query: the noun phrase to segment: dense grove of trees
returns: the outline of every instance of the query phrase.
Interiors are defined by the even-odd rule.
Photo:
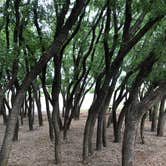
[[[114,138],[114,142],[119,142],[123,141],[122,154],[122,166],[134,166],[134,149],[136,133],[137,129],[140,128],[141,141],[145,144],[144,135],[144,124],[147,117],[152,123],[151,130],[157,132],[157,136],[163,136],[166,117],[165,103],[166,97],[166,19],[166,2],[163,0],[142,0],[138,1],[130,0],[63,0],[41,1],[43,0],[0,0],[0,114],[3,118],[4,125],[6,125],[6,130],[0,152],[0,166],[7,166],[13,142],[19,140],[19,125],[23,125],[23,119],[28,118],[29,126],[29,130],[33,130],[35,112],[34,108],[36,104],[39,126],[43,126],[41,96],[44,96],[49,127],[49,131],[50,141],[54,142],[55,160],[56,164],[61,163],[63,159],[61,155],[61,139],[67,139],[70,126],[73,119],[79,120],[81,106],[86,94],[92,90],[94,94],[93,101],[89,109],[84,131],[83,147],[82,158],[84,163],[93,153],[94,149],[99,150],[107,146],[106,132],[106,128],[113,124]],[[63,109],[61,113],[59,106],[59,95],[62,94],[63,100]],[[94,148],[92,138],[94,130],[97,130],[96,143],[96,148]],[[110,104],[112,107],[108,118],[105,117]],[[123,137],[121,131],[123,124],[125,127]],[[97,128],[94,127],[97,122]]]

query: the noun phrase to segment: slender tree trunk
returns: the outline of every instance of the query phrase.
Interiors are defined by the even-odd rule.
[[[6,110],[4,102],[3,101],[2,105],[1,107],[0,105],[1,109],[0,111],[3,117],[3,124],[6,125],[7,123],[7,118],[8,120]]]
[[[149,109],[149,121],[152,121],[152,109]]]
[[[26,94],[24,104],[24,117],[28,116],[28,105],[27,92]]]
[[[102,148],[102,143],[103,141],[102,140],[103,136],[102,138],[103,134],[102,136],[103,132],[103,117],[102,113],[99,113],[98,117],[97,132],[96,148],[96,149],[100,151]]]
[[[92,146],[92,139],[94,126],[96,119],[97,115],[95,113],[89,112],[88,117],[86,121],[86,124],[84,129],[84,133],[83,146],[83,155],[82,153],[83,157],[82,155],[83,159],[83,162],[86,162],[88,158],[89,154],[93,153]]]
[[[54,132],[55,139],[54,142],[55,140],[54,144],[54,148],[55,160],[55,164],[61,164],[62,159],[61,152],[61,135],[58,122],[58,114],[57,110],[59,109],[59,104],[57,101],[53,107],[52,120]]]
[[[42,126],[43,124],[43,120],[41,106],[40,95],[40,91],[38,87],[36,86],[38,85],[32,84],[34,96],[37,107],[38,115],[39,126]]]
[[[158,109],[158,105],[159,104],[155,105],[153,110],[152,111],[152,117],[151,130],[153,132],[157,130],[157,123]]]
[[[24,120],[24,103],[20,111],[20,120],[22,126],[24,123],[23,118]]]
[[[102,137],[103,145],[105,148],[107,145],[106,132],[106,125],[107,127],[106,122],[106,116],[104,116],[103,123],[103,134],[102,132],[103,135]]]
[[[33,105],[32,101],[33,103],[32,99],[33,100],[32,98],[31,89],[30,87],[28,91],[29,95],[29,101],[28,114],[29,130],[31,130],[29,131],[33,130],[33,121],[34,123],[33,117],[34,119],[33,114],[33,107],[32,109]]]
[[[116,125],[117,128],[114,134],[114,142],[118,142],[116,143],[121,142],[121,132],[123,123],[125,116],[125,109],[121,109],[123,110],[121,111],[118,119],[117,126]]]
[[[53,141],[53,136],[54,138],[53,131],[52,119],[51,115],[49,103],[49,96],[48,92],[46,88],[46,67],[48,66],[45,66],[42,71],[42,78],[41,76],[42,87],[45,99],[46,107],[47,116],[49,127],[49,136],[51,141]]]
[[[107,124],[107,128],[109,128],[111,124],[112,122],[113,124],[113,119],[112,112],[111,112],[108,118]]]
[[[64,121],[64,125],[63,130],[64,128],[63,135],[63,139],[66,140],[67,140],[67,132],[69,128],[70,123],[73,117],[73,115],[71,111],[72,107],[72,97],[70,98],[66,101],[65,112]],[[71,113],[71,116],[68,115]]]
[[[46,94],[45,93],[44,91],[46,105],[47,116],[49,127],[49,136],[51,141],[53,141],[54,135],[53,134],[53,130],[52,119],[50,111],[49,102],[49,101]]]
[[[165,106],[166,96],[164,96],[161,101],[159,113],[158,123],[157,130],[157,136],[163,136],[164,134],[164,129],[166,121],[166,112],[164,111],[165,107],[164,109]]]
[[[52,121],[54,132],[55,140],[54,144],[55,164],[61,164],[62,160],[61,151],[61,135],[59,125],[59,107],[59,95],[61,87],[61,64],[60,55],[56,55],[56,57],[54,57],[54,77],[52,87],[52,102],[53,108],[52,117]]]
[[[145,113],[142,118],[140,128],[141,144],[142,143],[143,144],[145,144],[144,135],[144,130],[145,122],[147,115],[147,113]]]
[[[115,135],[116,135],[118,131],[117,130],[117,119],[116,110],[116,106],[114,109],[114,105],[112,111],[112,116],[113,126],[114,138],[116,138],[114,141],[115,142],[117,142],[117,138]]]

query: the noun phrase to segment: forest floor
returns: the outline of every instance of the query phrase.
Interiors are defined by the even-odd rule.
[[[9,162],[9,166],[54,166],[54,145],[50,142],[48,134],[48,124],[45,117],[44,126],[38,127],[36,120],[35,123],[34,130],[29,132],[27,122],[26,120],[24,126],[20,126],[19,137],[19,141],[13,143],[13,146]],[[81,116],[80,121],[73,121],[70,131],[68,133],[68,138],[67,142],[62,142],[62,155],[63,161],[62,166],[84,166],[82,165],[91,166],[121,166],[121,144],[113,143],[112,125],[107,131],[107,140],[108,144],[107,148],[103,148],[100,152],[95,151],[93,156],[92,156],[87,164],[82,164],[81,154],[82,154],[83,131],[85,124],[86,116],[85,114]],[[166,137],[157,137],[155,132],[150,132],[150,123],[146,121],[145,130],[145,139],[146,143],[144,145],[140,144],[140,140],[138,137],[135,151],[136,155],[135,162],[134,166],[166,166]],[[5,128],[0,117],[0,146],[2,142],[3,135]],[[96,133],[95,131],[94,137]],[[95,144],[95,137],[94,142]]]

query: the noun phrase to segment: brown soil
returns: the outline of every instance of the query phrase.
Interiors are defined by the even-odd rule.
[[[33,131],[28,131],[28,126],[26,120],[24,126],[20,126],[19,138],[19,142],[14,142],[9,162],[9,166],[51,166],[55,165],[54,162],[54,145],[50,142],[48,134],[48,125],[45,119],[43,127],[38,127],[37,121]],[[121,166],[121,144],[113,143],[112,126],[107,131],[107,138],[108,144],[107,148],[103,148],[103,150],[99,152],[95,151],[93,156],[92,156],[87,164],[82,164],[81,153],[82,153],[83,131],[84,128],[86,117],[84,114],[79,121],[73,121],[71,128],[68,134],[68,142],[62,142],[62,153],[63,161],[62,166],[84,166],[82,165],[91,166]],[[147,121],[145,131],[145,139],[146,143],[143,145],[139,143],[140,139],[138,138],[135,151],[136,155],[135,162],[135,166],[166,166],[166,137],[156,137],[156,133],[149,131],[150,125]],[[2,142],[3,135],[5,128],[2,124],[2,120],[0,120],[0,146]]]

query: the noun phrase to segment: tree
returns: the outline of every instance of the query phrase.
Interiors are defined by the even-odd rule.
[[[4,166],[7,165],[8,160],[10,152],[12,145],[12,138],[14,131],[14,126],[15,126],[18,114],[18,110],[19,110],[22,104],[24,96],[24,94],[26,90],[30,85],[31,83],[41,71],[42,69],[49,60],[54,56],[58,54],[63,46],[63,45],[67,38],[70,30],[75,22],[76,22],[77,18],[82,10],[85,6],[85,1],[80,0],[76,2],[70,15],[63,26],[62,25],[62,29],[60,29],[54,40],[54,41],[50,47],[39,60],[31,70],[25,77],[23,80],[16,98],[13,106],[11,114],[6,130],[4,138],[3,143],[0,154],[0,165]],[[56,118],[56,117],[57,116],[53,117]],[[64,14],[64,16],[63,19],[65,16]]]
[[[121,27],[120,21],[117,18],[117,12],[119,3],[114,2],[114,6],[111,6],[110,1],[107,1],[107,10],[105,20],[105,29],[103,45],[104,45],[105,66],[103,70],[99,75],[96,84],[96,88],[95,95],[96,97],[91,106],[89,110],[85,128],[84,132],[83,151],[83,160],[87,160],[88,155],[93,153],[92,141],[92,137],[95,123],[98,114],[102,114],[103,116],[108,106],[109,102],[108,102],[111,97],[115,87],[115,84],[118,78],[119,71],[123,63],[123,60],[132,49],[151,28],[164,17],[164,13],[159,13],[154,15],[150,13],[151,15],[149,19],[145,22],[143,17],[138,16],[136,20],[132,19],[132,14],[134,14],[134,10],[132,7],[132,1],[126,1],[125,6],[124,17],[124,22]],[[112,14],[114,22],[113,26],[114,30],[114,36],[110,39],[112,39],[112,48],[109,47],[109,42],[110,42],[109,38],[110,26],[110,20]],[[140,9],[140,11],[144,13],[143,8]],[[149,12],[150,11],[146,11],[145,15]],[[121,30],[122,26],[124,28]]]

